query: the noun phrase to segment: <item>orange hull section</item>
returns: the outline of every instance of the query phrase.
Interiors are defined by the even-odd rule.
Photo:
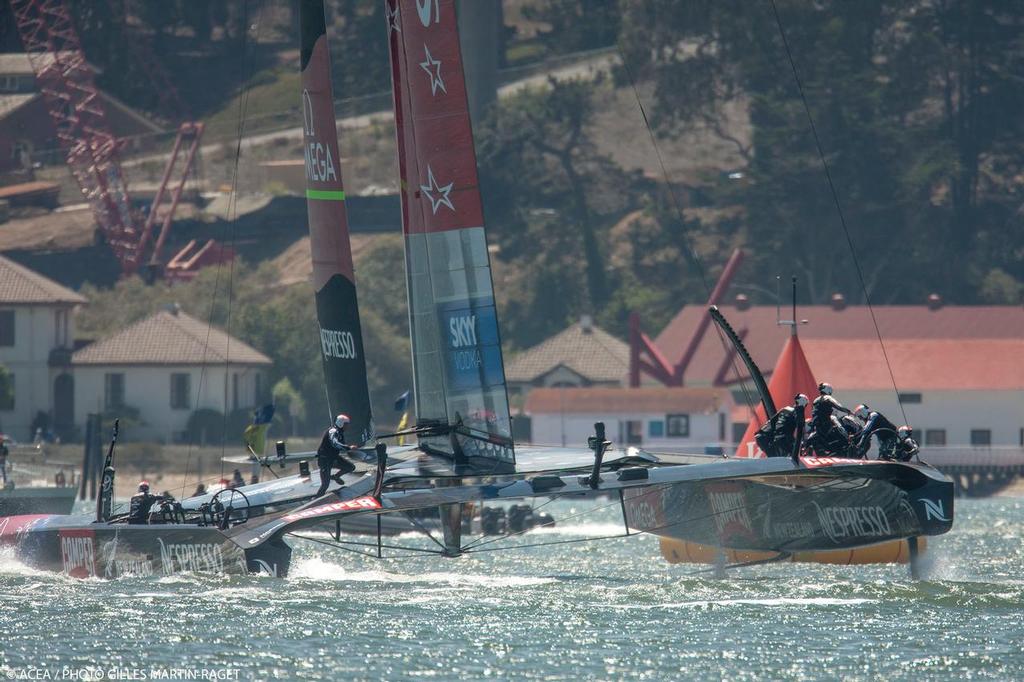
[[[897,540],[859,548],[795,553],[785,561],[846,565],[855,565],[889,563],[905,564],[909,562],[909,548],[906,540]],[[660,538],[660,546],[663,557],[670,563],[685,563],[714,564],[718,561],[719,548],[706,545],[668,538]],[[771,552],[724,550],[726,563],[733,564],[769,560],[777,555]],[[926,551],[927,541],[925,537],[919,537],[919,549],[922,554]]]

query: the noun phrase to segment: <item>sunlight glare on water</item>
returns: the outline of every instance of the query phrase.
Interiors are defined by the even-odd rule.
[[[4,672],[75,665],[148,669],[153,666],[236,669],[240,678],[376,679],[470,678],[570,680],[583,679],[829,679],[1018,678],[1024,675],[1024,531],[1024,499],[1004,497],[959,502],[955,530],[930,542],[931,571],[928,580],[911,582],[903,566],[846,567],[784,564],[743,568],[719,580],[693,566],[667,564],[661,558],[656,539],[647,536],[483,553],[447,560],[429,554],[375,559],[296,539],[293,571],[288,578],[181,576],[82,581],[36,571],[0,552],[3,647],[0,659]],[[518,540],[523,543],[599,537],[622,531],[612,508]],[[555,520],[572,515],[572,504],[550,504]],[[428,541],[404,537],[427,548]]]

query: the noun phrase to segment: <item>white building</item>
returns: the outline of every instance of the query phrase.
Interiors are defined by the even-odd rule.
[[[801,339],[811,371],[835,386],[837,398],[850,408],[863,403],[887,416],[895,424],[908,423],[914,427],[916,440],[924,446],[1024,446],[1024,338],[942,339],[886,339],[884,357],[877,339]]]
[[[922,445],[1024,447],[1024,309],[1020,306],[945,306],[939,296],[930,295],[925,305],[848,306],[838,293],[829,305],[799,306],[796,317],[810,321],[799,327],[800,339],[814,378],[833,384],[837,398],[850,407],[864,402],[897,423],[909,421]],[[736,359],[712,328],[698,340],[683,379],[687,386],[717,386],[730,389],[738,407],[734,414],[734,437],[738,440],[749,423],[748,395],[756,401],[756,393],[743,364]],[[754,306],[739,296],[734,305],[719,306],[768,379],[790,333],[789,327],[777,325],[776,306]],[[656,345],[671,367],[681,362],[707,309],[702,305],[686,305],[657,337]]]
[[[510,396],[524,398],[534,387],[579,387],[600,386],[613,387],[622,385],[627,375],[629,359],[629,348],[627,344],[594,325],[589,316],[584,316],[580,321],[537,345],[513,356],[507,364],[506,375]]]
[[[74,335],[72,313],[75,307],[87,303],[82,296],[0,255],[0,364],[7,368],[13,378],[11,395],[5,398],[0,395],[0,430],[18,440],[31,440],[34,430],[32,426],[40,412],[47,417],[51,426],[59,433],[69,431],[74,419],[74,382],[70,360]]]
[[[531,417],[532,443],[544,445],[586,446],[588,436],[593,435],[595,422],[605,422],[607,437],[619,446],[634,445],[650,450],[702,452],[707,446],[717,446],[728,440],[727,424],[732,406],[728,390],[712,388],[653,387],[633,388],[566,388],[535,388],[528,394],[524,411]]]
[[[264,372],[272,362],[266,356],[224,332],[175,309],[161,311],[129,326],[112,336],[95,342],[75,352],[72,357],[75,379],[75,422],[83,425],[88,412],[103,412],[116,415],[120,409],[126,414],[137,410],[141,422],[125,435],[135,440],[177,441],[182,439],[190,416],[195,410],[205,408],[225,414],[237,409],[252,409],[266,399]]]

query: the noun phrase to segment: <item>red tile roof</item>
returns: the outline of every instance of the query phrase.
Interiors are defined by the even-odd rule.
[[[84,304],[88,301],[77,293],[3,256],[0,256],[0,305],[9,304]]]
[[[1024,337],[1013,339],[891,339],[885,341],[885,351],[892,366],[896,384],[900,391],[938,390],[1024,390]],[[810,365],[820,379],[833,384],[839,390],[893,390],[893,385],[877,339],[803,339],[803,346]]]
[[[729,393],[723,389],[709,388],[682,388],[654,387],[632,388],[534,388],[527,397],[524,411],[528,414],[572,413],[576,414],[641,413],[710,413],[729,403]]]
[[[127,327],[116,334],[88,345],[72,354],[73,365],[187,365],[212,364],[269,365],[271,359],[244,343],[220,330],[181,312],[161,311]]]
[[[874,311],[885,343],[898,339],[1024,339],[1024,306],[946,306],[933,310],[925,306],[875,306]],[[798,307],[798,318],[810,320],[809,324],[800,326],[800,338],[806,342],[822,339],[866,340],[878,347],[877,335],[867,306],[850,306],[842,310],[823,305]],[[752,306],[742,312],[729,305],[720,306],[726,318],[738,332],[748,330],[744,342],[759,367],[766,372],[772,368],[789,334],[789,328],[776,326],[776,308],[772,306]],[[692,333],[706,309],[702,306],[685,306],[656,338],[656,345],[671,363],[678,362]],[[719,336],[712,327],[704,337],[687,371],[685,379],[690,384],[711,384],[727,358]],[[819,367],[822,358],[809,357],[812,370],[826,381],[830,369],[827,365]],[[725,376],[735,381],[735,371],[730,366]]]

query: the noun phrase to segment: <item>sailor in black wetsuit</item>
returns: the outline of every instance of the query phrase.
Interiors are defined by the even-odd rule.
[[[897,427],[883,415],[862,404],[855,409],[855,415],[865,422],[865,426],[859,437],[857,448],[857,453],[861,458],[865,457],[870,447],[871,436],[876,436],[878,441],[878,459],[893,459],[897,438]]]
[[[137,494],[133,495],[130,499],[128,521],[129,524],[148,524],[150,511],[153,505],[157,502],[166,499],[164,496],[150,495],[148,482],[142,481],[139,485]]]
[[[804,415],[808,400],[807,396],[803,394],[797,394],[794,401],[794,405],[785,407],[778,411],[755,435],[755,440],[768,457],[783,457],[790,456],[795,459],[798,454],[799,444],[803,437]]]
[[[340,454],[354,449],[358,446],[345,444],[345,427],[351,420],[346,414],[339,414],[336,418],[334,426],[325,431],[317,452],[317,461],[320,473],[321,484],[316,495],[318,497],[326,493],[331,478],[343,486],[342,476],[355,470],[355,466]],[[332,477],[331,470],[336,467],[340,470]]]
[[[819,396],[812,402],[811,421],[811,432],[808,436],[807,441],[819,454],[833,456],[837,454],[846,454],[844,451],[848,443],[846,433],[832,413],[838,411],[848,415],[852,413],[832,396],[833,390],[832,386],[825,382],[818,384]]]
[[[904,462],[910,461],[913,457],[919,454],[919,446],[913,438],[913,431],[911,426],[907,425],[902,425],[897,430],[897,440],[893,454],[893,458],[897,461]]]

